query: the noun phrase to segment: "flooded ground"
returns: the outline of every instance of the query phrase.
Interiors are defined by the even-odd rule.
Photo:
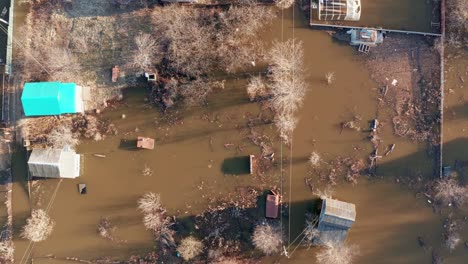
[[[312,23],[353,26],[382,28],[387,29],[412,31],[432,33],[440,33],[440,27],[431,25],[432,22],[438,22],[440,15],[437,13],[440,8],[434,8],[433,1],[419,0],[408,1],[406,0],[361,0],[361,8],[362,8],[360,20],[355,22],[351,21],[330,21],[326,22],[317,20],[315,15],[312,18]]]
[[[62,259],[75,256],[87,260],[107,256],[123,260],[132,254],[145,253],[154,247],[152,234],[144,229],[141,213],[136,210],[136,200],[147,191],[159,192],[169,213],[182,217],[199,213],[206,207],[208,197],[219,197],[239,186],[256,186],[265,190],[280,183],[281,172],[278,167],[265,181],[245,174],[239,175],[226,174],[225,159],[260,153],[259,149],[246,139],[248,119],[256,116],[262,110],[258,104],[249,102],[245,89],[246,80],[240,78],[227,81],[225,90],[215,92],[209,99],[208,106],[174,110],[167,114],[178,119],[177,124],[170,124],[159,110],[145,103],[145,90],[126,90],[122,105],[115,109],[107,109],[102,116],[112,119],[120,134],[98,142],[84,140],[77,150],[84,156],[83,175],[75,180],[44,180],[39,190],[33,186],[31,206],[28,197],[28,187],[24,185],[26,163],[19,152],[14,160],[15,181],[13,202],[16,252],[15,257],[17,263],[25,263],[30,251],[35,263],[71,263]],[[294,135],[292,155],[292,175],[287,161],[284,165],[284,193],[286,201],[291,201],[289,240],[293,240],[303,228],[305,210],[313,205],[316,198],[304,184],[304,177],[311,177],[319,188],[324,187],[306,161],[314,150],[327,162],[338,156],[367,159],[372,149],[367,132],[347,130],[340,134],[340,123],[360,115],[359,126],[366,131],[369,121],[379,115],[382,119],[391,114],[377,108],[377,86],[370,80],[368,71],[354,58],[354,50],[347,46],[335,43],[326,32],[314,31],[308,27],[306,18],[296,10],[294,36],[304,43],[309,86],[304,104],[299,114],[300,121]],[[418,197],[404,185],[396,183],[397,178],[414,176],[431,177],[433,158],[428,155],[425,144],[419,144],[393,136],[391,125],[385,125],[381,134],[384,143],[398,145],[393,153],[379,162],[377,177],[369,179],[362,175],[356,186],[342,182],[334,189],[334,197],[357,204],[357,220],[350,232],[347,242],[358,246],[361,252],[355,263],[430,263],[431,250],[418,247],[418,237],[422,236],[430,248],[439,248],[442,235],[442,216],[434,213],[423,198]],[[49,240],[32,245],[17,236],[32,207],[47,207],[57,189],[50,214],[57,223]],[[267,44],[274,39],[281,39],[281,28],[283,24],[285,40],[293,35],[292,13],[288,11],[284,15],[284,25],[279,18],[263,36]],[[116,236],[126,242],[119,245],[97,236],[97,226],[101,217],[106,217],[117,226]],[[262,124],[253,128],[274,138],[276,156],[289,157],[289,149],[285,146],[281,148],[273,124]],[[316,249],[297,249],[291,259],[281,258],[281,263],[314,263]],[[138,135],[156,138],[156,148],[152,150],[135,150],[133,146]],[[464,263],[468,255],[466,249],[459,247],[446,263]],[[333,84],[327,85],[324,78],[327,71],[334,71],[337,79]],[[87,195],[80,195],[77,190],[77,183],[86,183],[89,189]],[[142,170],[148,166],[153,172],[151,176],[142,176]],[[272,263],[278,258],[266,258],[262,263]],[[45,258],[49,254],[56,256],[57,260]],[[232,143],[235,147],[225,148],[225,143]],[[92,154],[106,155],[101,159]]]

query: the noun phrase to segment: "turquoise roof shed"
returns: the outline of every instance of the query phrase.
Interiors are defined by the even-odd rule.
[[[74,83],[46,82],[38,82],[34,83],[25,83],[21,99],[25,116],[36,116],[57,115],[69,113],[75,113],[80,112],[82,102],[80,92],[81,89],[76,88],[79,87]]]

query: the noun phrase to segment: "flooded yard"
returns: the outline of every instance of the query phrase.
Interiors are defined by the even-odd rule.
[[[286,39],[294,36],[303,43],[308,86],[304,104],[298,114],[299,122],[294,134],[292,147],[282,146],[274,125],[271,121],[272,114],[257,102],[250,102],[245,89],[247,81],[246,75],[218,76],[221,80],[226,78],[225,89],[216,90],[208,99],[206,106],[181,107],[164,112],[147,102],[147,91],[139,88],[130,88],[124,91],[124,100],[100,114],[115,125],[119,133],[100,141],[83,140],[77,149],[84,159],[80,178],[62,180],[42,179],[30,186],[32,199],[28,198],[29,187],[24,183],[27,176],[24,153],[15,154],[13,169],[14,174],[13,205],[15,236],[15,263],[27,263],[28,258],[34,259],[34,263],[73,263],[65,258],[73,257],[90,260],[106,257],[123,260],[134,254],[143,254],[155,248],[154,236],[142,224],[143,215],[137,210],[137,200],[147,192],[160,193],[163,204],[171,215],[190,221],[190,217],[204,211],[212,199],[222,197],[242,186],[252,186],[265,191],[275,187],[283,186],[285,204],[291,204],[289,217],[284,218],[287,241],[293,241],[303,230],[305,213],[316,204],[317,198],[305,183],[305,178],[311,178],[315,188],[323,190],[326,184],[321,180],[319,171],[311,167],[308,161],[311,152],[317,152],[325,165],[340,157],[367,160],[374,147],[369,140],[369,121],[378,117],[383,123],[380,134],[384,147],[394,143],[397,147],[391,154],[379,160],[375,176],[360,176],[356,185],[347,182],[341,177],[333,188],[333,197],[356,204],[356,222],[351,229],[347,241],[360,249],[355,263],[430,263],[433,251],[442,252],[448,263],[463,263],[468,257],[468,252],[462,245],[450,255],[441,248],[444,214],[435,213],[425,197],[408,186],[403,178],[415,180],[434,177],[434,159],[425,142],[419,143],[394,135],[391,123],[392,109],[379,108],[378,99],[379,87],[370,77],[370,73],[356,57],[356,51],[348,46],[334,41],[326,32],[310,30],[306,17],[296,9],[294,18],[291,11],[285,11],[283,22],[280,15],[262,38],[267,46],[274,40]],[[252,130],[268,137],[273,143],[277,164],[264,177],[237,171],[239,164],[232,159],[262,152],[248,137]],[[32,244],[18,235],[32,208],[44,208],[51,205],[50,217],[57,223],[53,232],[46,241]],[[319,249],[298,248],[290,257],[265,257],[261,263],[315,263],[314,253]],[[107,217],[117,228],[114,235],[121,241],[117,243],[99,237],[97,229],[101,217]],[[136,150],[136,136],[156,138],[155,150]],[[353,118],[358,129],[342,129],[340,124]],[[334,72],[336,79],[332,84],[327,84],[325,77],[326,72]],[[87,194],[80,195],[76,186],[81,183],[87,184]],[[448,158],[463,153],[455,143],[456,148]],[[458,135],[447,132],[451,140],[460,140]],[[422,4],[408,9],[426,9],[426,5]],[[419,246],[418,237],[424,240],[424,246]],[[460,131],[461,127],[454,126],[453,131]],[[463,239],[468,239],[466,230]],[[403,19],[395,23],[406,23]]]

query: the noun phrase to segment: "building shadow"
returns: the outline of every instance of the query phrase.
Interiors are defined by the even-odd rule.
[[[248,156],[240,156],[242,157],[238,157],[228,158],[224,160],[221,167],[221,171],[226,175],[243,175],[250,174],[250,157]]]

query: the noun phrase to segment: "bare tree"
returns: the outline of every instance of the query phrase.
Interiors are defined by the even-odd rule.
[[[283,236],[281,232],[281,227],[279,224],[263,223],[257,225],[254,230],[252,237],[252,241],[254,246],[265,254],[269,255],[280,252]]]
[[[155,55],[157,48],[157,44],[156,39],[149,34],[143,33],[139,33],[135,38],[136,49],[135,49],[131,60],[133,66],[139,68],[137,69],[145,70],[149,69],[152,65],[157,63],[160,61],[155,61],[156,56]]]
[[[449,205],[460,206],[466,202],[468,198],[468,188],[460,185],[455,179],[451,178],[445,178],[439,180],[434,183],[433,189],[435,193],[434,196],[437,201],[444,205]]]
[[[185,261],[188,261],[194,258],[200,254],[203,250],[203,245],[201,241],[192,236],[190,236],[183,239],[182,240],[180,244],[177,248],[177,250]]]
[[[254,1],[250,0],[244,0],[240,6],[231,6],[227,11],[221,12],[212,20],[217,32],[215,32],[215,43],[217,50],[217,60],[220,68],[228,72],[233,72],[259,59],[259,55],[261,52],[261,44],[260,40],[257,36],[266,25],[270,24],[272,20],[275,16],[271,8],[265,6],[259,5]]]
[[[302,42],[291,39],[285,42],[274,42],[273,46],[269,53],[269,58],[271,62],[270,71],[270,87],[272,94],[271,104],[277,113],[276,122],[281,137],[288,143],[292,137],[292,133],[296,126],[297,122],[294,114],[302,104],[305,95],[306,85],[304,78],[303,53]]]
[[[51,233],[55,224],[49,217],[45,211],[41,209],[36,209],[32,211],[31,216],[26,220],[26,224],[23,228],[21,233],[21,237],[29,240],[35,242],[44,241]]]
[[[343,243],[335,241],[325,241],[324,246],[316,255],[317,262],[320,264],[348,264],[353,263],[353,261],[358,252],[358,250],[356,247],[347,245]]]
[[[152,17],[153,25],[156,30],[158,39],[158,43],[160,43],[160,50],[164,55],[167,64],[171,69],[190,76],[198,76],[212,69],[214,61],[214,48],[212,38],[212,32],[215,30],[208,24],[202,24],[203,18],[200,10],[189,7],[177,5],[169,5],[164,7],[156,7],[153,12]]]
[[[47,140],[49,144],[50,145],[54,148],[61,149],[66,146],[71,146],[69,147],[73,148],[79,143],[79,140],[73,136],[73,134],[70,128],[67,124],[61,124],[53,129],[47,136]]]
[[[284,114],[291,114],[298,110],[302,103],[304,98],[306,86],[303,78],[304,74],[303,67],[303,52],[302,43],[291,39],[285,42],[275,42],[269,54],[271,65],[270,70],[271,88],[273,95],[273,105],[277,112]]]

